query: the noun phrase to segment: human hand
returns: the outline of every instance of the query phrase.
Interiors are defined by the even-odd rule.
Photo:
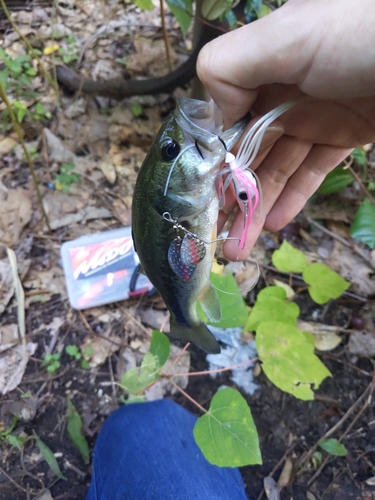
[[[252,220],[244,249],[240,250],[236,241],[227,239],[223,248],[224,254],[231,260],[241,260],[247,258],[262,229],[277,231],[295,217],[329,172],[347,156],[353,148],[375,140],[375,12],[373,0],[362,0],[360,4],[351,0],[289,0],[283,7],[255,22],[219,37],[205,46],[199,55],[197,69],[199,77],[223,113],[225,125],[229,127],[250,111],[254,117],[250,125],[267,112],[284,102],[302,96],[309,97],[281,116],[276,124],[281,130],[271,133],[251,168],[258,174],[263,191],[263,205],[260,212]],[[229,237],[240,238],[243,228],[243,214],[238,212],[232,224]],[[219,215],[219,230],[224,225],[235,202],[233,196],[227,196],[226,205]]]

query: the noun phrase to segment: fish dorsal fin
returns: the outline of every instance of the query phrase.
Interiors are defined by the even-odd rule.
[[[221,309],[219,301],[217,295],[216,291],[211,284],[204,291],[202,295],[198,299],[201,305],[203,310],[207,316],[210,322],[219,322],[221,319]]]

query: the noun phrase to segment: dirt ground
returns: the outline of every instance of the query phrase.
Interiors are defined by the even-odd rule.
[[[18,311],[12,281],[5,278],[10,270],[5,250],[0,249],[0,357],[9,379],[20,378],[11,391],[0,392],[0,500],[77,500],[84,499],[90,482],[91,471],[67,433],[67,398],[71,399],[82,419],[83,431],[91,451],[104,420],[123,403],[125,396],[118,383],[132,360],[138,362],[154,328],[160,328],[167,320],[167,311],[159,296],[138,298],[80,311],[74,310],[69,304],[60,253],[61,244],[81,236],[131,225],[131,201],[136,175],[161,121],[173,107],[178,96],[190,96],[190,87],[178,89],[171,95],[127,99],[120,103],[108,99],[75,95],[61,88],[61,104],[57,105],[53,92],[40,80],[33,80],[34,89],[51,117],[43,123],[26,118],[23,131],[27,146],[32,148],[35,173],[52,231],[46,227],[29,170],[15,132],[0,133],[0,195],[7,194],[0,208],[0,242],[14,250],[25,295],[25,338],[29,351],[27,363],[17,375],[14,346],[6,348],[6,333],[17,331]],[[307,254],[311,262],[325,262],[351,283],[349,292],[323,306],[317,306],[304,291],[296,299],[304,321],[333,329],[342,338],[338,347],[323,350],[318,354],[334,376],[324,381],[312,402],[303,402],[279,390],[260,371],[255,380],[259,387],[251,397],[243,393],[251,409],[259,434],[263,465],[241,468],[249,499],[276,498],[263,493],[263,480],[270,475],[279,483],[282,499],[334,500],[375,499],[375,407],[372,397],[375,387],[375,285],[373,271],[374,256],[366,246],[353,243],[348,228],[361,195],[360,185],[354,184],[332,197],[315,197],[286,233],[262,235],[253,254],[260,264],[261,274],[258,284],[249,294],[243,289],[247,303],[252,307],[260,290],[278,279],[288,284],[290,278],[272,267],[271,256],[284,236]],[[168,69],[161,33],[159,11],[143,12],[131,5],[114,2],[101,5],[84,0],[40,6],[29,10],[13,9],[13,18],[27,36],[40,41],[39,48],[53,47],[52,27],[61,35],[57,42],[67,52],[78,51],[72,65],[81,57],[84,63],[77,68],[82,74],[100,79],[114,74],[141,77],[164,74]],[[206,408],[220,385],[235,387],[226,371],[213,380],[208,376],[186,378],[188,394]],[[174,18],[168,13],[167,26],[171,40],[173,64],[181,63],[191,46],[189,39],[183,41]],[[344,443],[349,453],[344,457],[314,454],[317,441],[328,433]],[[37,448],[33,433],[37,434],[53,452],[67,481],[57,478]],[[20,40],[2,15],[3,48],[14,54],[24,50]],[[80,179],[65,192],[57,181],[62,165],[73,162]],[[203,352],[191,346],[185,361],[192,371],[202,371],[208,366]],[[160,389],[158,396],[170,397],[198,415],[196,407],[168,385]],[[254,280],[253,271],[246,268],[234,273],[240,287],[245,287]],[[43,363],[46,354],[60,353],[60,366],[50,374]],[[90,348],[86,367],[64,351],[67,346],[77,346],[81,356]],[[370,174],[375,179],[375,152],[370,144],[367,150]],[[7,438],[8,432],[23,439],[22,447],[11,446]],[[41,58],[51,68],[53,60],[48,51]],[[294,278],[290,282],[294,289],[301,287],[301,282]],[[116,17],[121,28],[108,25]],[[98,32],[107,22],[107,32]],[[4,142],[10,136],[12,148]]]

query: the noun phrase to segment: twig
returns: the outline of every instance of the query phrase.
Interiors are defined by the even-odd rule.
[[[165,373],[164,375],[168,376],[168,375],[173,368],[179,360],[190,345],[190,343],[187,343],[180,351],[172,363],[172,364]]]
[[[13,478],[7,474],[1,466],[0,467],[0,471],[4,476],[8,478],[8,480],[12,483],[19,489],[25,493],[27,494],[28,493],[26,489],[25,489],[13,480]]]
[[[358,372],[359,373],[368,377],[372,377],[372,374],[366,371],[361,369],[355,365],[349,362],[345,361],[343,361],[336,356],[330,353],[325,352],[321,352],[320,354],[324,359],[324,357],[330,359],[334,361],[342,364]],[[342,329],[343,332],[352,333],[356,333],[359,331],[357,330],[349,330]]]
[[[350,164],[346,165],[346,166],[349,170],[355,179],[358,183],[365,194],[369,199],[372,205],[375,205],[375,200],[367,189],[363,183],[362,179],[361,179],[351,166]]]
[[[195,405],[204,413],[208,413],[209,412],[205,409],[196,401],[190,396],[177,384],[171,380],[170,379],[170,383],[180,392],[191,402]]]
[[[167,59],[169,71],[172,72],[173,70],[172,64],[171,62],[170,49],[168,37],[166,27],[165,18],[164,5],[164,1],[160,0],[160,9],[161,17],[162,31],[165,48]]]
[[[350,248],[362,258],[365,260],[368,265],[372,268],[372,263],[368,256],[356,245],[352,242],[347,241],[347,240],[336,233],[328,229],[311,218],[312,217],[304,216],[308,222],[316,227],[326,234],[330,236],[338,241],[344,245]]]
[[[256,357],[254,358],[238,364],[223,368],[219,369],[209,370],[197,372],[182,373],[178,374],[174,374],[174,373],[169,376],[174,377],[188,376],[206,375],[216,373],[224,372],[226,371],[235,369],[255,362],[258,358]]]
[[[293,450],[295,447],[297,443],[293,442],[289,447],[268,475],[268,477],[272,477],[275,473],[281,466],[284,462],[288,456]],[[264,487],[256,500],[261,500],[265,492]]]
[[[13,126],[16,132],[20,142],[22,148],[32,177],[38,200],[42,213],[49,231],[51,231],[49,220],[43,204],[42,198],[36,176],[31,157],[25,145],[20,127],[11,104],[8,99],[5,89],[2,83],[0,81],[0,98],[2,98],[10,114]],[[3,4],[4,0],[0,0],[0,3]]]
[[[373,379],[365,390],[362,394],[353,404],[347,411],[339,421],[320,438],[317,441],[310,449],[305,456],[301,457],[301,458],[297,464],[297,467],[300,468],[299,474],[303,471],[302,467],[311,457],[318,447],[321,442],[330,436],[339,429],[359,405],[367,396],[373,392],[375,385],[375,368],[374,370]]]
[[[117,386],[114,379],[113,367],[112,366],[111,358],[109,355],[108,360],[108,364],[110,376],[111,381],[112,393],[114,400],[115,401],[117,401]]]
[[[370,392],[370,393],[361,409],[360,410],[343,434],[339,437],[338,442],[344,440],[347,435],[364,412],[371,402],[372,396],[375,386],[375,370],[374,372],[374,376],[372,381],[370,385],[372,386]],[[312,477],[308,482],[309,486],[315,481],[322,471],[328,462],[332,458],[329,454],[324,460],[318,469]]]
[[[160,329],[160,330],[163,334],[163,330],[167,322],[170,317],[170,313],[168,313]]]
[[[83,313],[79,310],[78,312],[84,324],[89,331],[96,337],[107,341],[118,347],[123,347],[122,343],[119,343],[113,340],[108,337],[104,337],[103,335],[100,335],[92,329]]]
[[[149,338],[150,333],[148,329],[140,322],[131,315],[125,308],[120,305],[119,306],[119,307],[124,314],[132,321],[144,331],[147,335]]]

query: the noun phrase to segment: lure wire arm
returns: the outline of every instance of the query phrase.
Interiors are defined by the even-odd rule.
[[[235,240],[239,241],[240,239],[236,237],[229,237],[217,238],[211,241],[208,241],[204,239],[196,234],[186,229],[185,227],[178,223],[178,219],[174,219],[169,212],[164,212],[162,216],[164,220],[173,224],[173,226],[176,231],[180,230],[183,231],[184,235],[188,237],[191,237],[207,245],[210,245],[216,242],[224,240]],[[179,238],[178,234],[177,237]]]

